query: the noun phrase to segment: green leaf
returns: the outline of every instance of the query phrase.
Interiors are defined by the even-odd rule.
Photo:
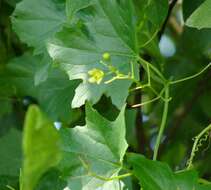
[[[210,190],[211,189],[211,185],[198,185],[196,190]]]
[[[198,177],[197,173],[194,171],[184,171],[182,172],[178,172],[180,173],[175,174],[175,179],[177,186],[178,189],[181,190],[194,190],[196,186]],[[197,188],[196,190],[198,190]]]
[[[6,87],[12,92],[6,96],[12,96],[14,95],[20,97],[31,96],[37,99],[41,107],[52,119],[56,120],[60,120],[66,122],[73,122],[80,114],[79,110],[73,110],[71,107],[71,102],[73,98],[75,89],[78,85],[78,81],[69,81],[67,74],[62,71],[57,67],[53,67],[49,68],[47,79],[43,81],[38,85],[35,86],[36,71],[39,69],[41,64],[45,67],[51,63],[50,57],[47,59],[42,56],[33,56],[27,53],[22,56],[18,58],[12,60],[7,66],[5,70],[0,73],[0,85],[2,86],[6,84],[10,87]]]
[[[39,66],[37,63],[37,69],[35,73],[34,80],[34,85],[37,86],[46,81],[48,78],[49,73],[52,65],[51,60],[48,56],[47,52],[45,55],[44,53],[44,55],[39,64]]]
[[[94,1],[92,0],[76,0],[78,1],[74,0],[66,0],[66,13],[69,20],[71,21],[76,13],[82,9],[87,7]]]
[[[176,190],[177,188],[174,182],[174,177],[173,173],[167,165],[163,163],[146,159],[144,156],[136,154],[130,154],[128,156],[129,161],[132,165],[134,174],[139,180],[142,188],[148,190],[167,190],[165,189],[172,190]]]
[[[43,175],[35,189],[36,190],[63,190],[66,186],[66,182],[59,176],[61,175],[60,172],[54,169],[53,169],[51,170],[50,170],[46,173]]]
[[[63,0],[35,0],[37,1],[31,0],[24,0],[17,4],[16,8],[12,16],[12,20],[13,28],[23,42],[27,43],[31,47],[35,47],[35,53],[41,53],[45,47],[46,40],[47,40],[51,37],[57,32],[61,29],[66,20],[65,11],[65,4]]]
[[[74,81],[70,81],[65,73],[61,71],[57,68],[58,69],[53,69],[49,74],[49,76],[47,80],[39,86],[37,88],[39,92],[38,99],[40,103],[41,107],[52,119],[62,121],[69,123],[71,123],[78,119],[80,115],[80,110],[71,108],[71,102],[73,98],[75,89],[77,86],[79,82],[75,80]]]
[[[197,1],[199,0],[183,0],[183,7],[182,5],[183,11],[183,15],[185,21],[196,9],[197,8],[206,0]]]
[[[157,33],[158,33],[162,26],[164,21],[165,21],[168,11],[168,0],[134,0],[135,8],[136,6],[136,11],[138,16],[137,20],[138,20],[137,33],[139,45],[139,47],[143,47],[147,45],[154,38],[155,38]]]
[[[1,71],[0,76],[0,84],[1,86],[5,86],[5,89],[10,88],[10,94],[8,94],[9,97],[12,93],[12,95],[19,96],[31,95],[35,96],[37,95],[37,91],[34,87],[34,73],[36,69],[36,64],[40,62],[39,58],[32,57],[29,53],[25,53],[23,56],[13,59],[6,66],[6,68]]]
[[[127,148],[127,144],[125,138],[125,131],[124,112],[123,108],[121,112],[118,117],[115,121],[111,122],[107,120],[100,115],[88,104],[86,106],[86,126],[82,127],[76,127],[72,129],[61,129],[62,147],[63,152],[64,150],[64,159],[62,160],[60,168],[64,173],[66,175],[69,182],[68,185],[70,189],[79,190],[93,189],[94,190],[100,187],[104,190],[111,186],[115,186],[116,181],[108,183],[100,178],[108,178],[116,176],[122,167],[122,163],[125,152]]]
[[[19,184],[19,180],[18,176],[14,177],[8,176],[0,176],[0,189],[3,190],[9,190],[7,186],[8,186],[8,185],[16,190],[17,188],[18,190]]]
[[[5,97],[5,99],[3,98],[1,98],[2,96],[0,98],[0,116],[2,116],[2,115],[10,113],[12,110],[12,102],[8,99]]]
[[[199,29],[206,28],[211,28],[211,19],[210,15],[211,7],[211,0],[207,0],[201,5],[200,6],[200,7],[195,10],[193,14],[189,17],[186,23],[187,26],[191,27],[195,27]]]
[[[131,72],[131,62],[136,67],[135,71],[138,71],[134,57],[138,54],[135,33],[136,28],[135,27],[133,6],[131,1],[127,1],[99,0],[100,1],[95,1],[89,6],[81,9],[80,3],[78,8],[80,9],[77,13],[78,22],[70,28],[64,27],[62,31],[56,34],[56,37],[49,42],[48,47],[49,54],[55,61],[60,63],[61,67],[68,73],[70,80],[77,79],[82,79],[83,81],[76,90],[76,92],[72,103],[72,107],[79,107],[86,103],[84,102],[87,100],[94,104],[101,98],[103,93],[112,99],[113,104],[120,108],[123,106],[128,95],[128,89],[132,82],[128,80],[117,80],[109,84],[105,84],[104,82],[109,80],[115,76],[111,75],[106,75],[100,84],[95,84],[88,82],[89,78],[89,71],[96,68],[102,70],[105,74],[109,72],[108,68],[101,63],[103,54],[107,51],[111,56],[111,65],[124,74],[127,74]],[[117,91],[121,89],[121,94]],[[77,10],[76,6],[74,9]]]
[[[143,189],[150,190],[167,190],[165,189],[172,190],[195,190],[193,189],[199,190],[197,189],[198,177],[197,172],[195,171],[186,170],[175,173],[170,169],[168,165],[163,162],[160,162],[147,159],[144,156],[132,153],[131,153],[129,154],[128,155],[128,160],[131,165],[132,165],[134,174],[139,180],[140,184]]]
[[[59,135],[52,122],[49,121],[41,112],[37,106],[31,106],[28,111],[26,117],[24,127],[23,149],[24,153],[23,165],[22,184],[23,190],[33,190],[41,176],[50,168],[58,164],[60,160],[61,156],[59,146]]]
[[[0,177],[1,175],[10,176],[19,176],[21,165],[22,152],[21,149],[21,142],[22,136],[21,138],[21,133],[15,129],[10,129],[10,130],[7,134],[0,138]]]

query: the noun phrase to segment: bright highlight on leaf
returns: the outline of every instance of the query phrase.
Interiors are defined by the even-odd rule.
[[[24,159],[23,157],[22,181],[22,190],[33,190],[37,184],[41,176],[50,168],[58,164],[61,158],[59,146],[59,135],[52,122],[47,119],[37,106],[31,106],[28,111],[26,117],[24,126],[23,149]]]

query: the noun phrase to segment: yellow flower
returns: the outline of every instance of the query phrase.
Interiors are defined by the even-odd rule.
[[[104,72],[102,70],[94,68],[95,69],[93,69],[89,71],[88,72],[88,73],[90,77],[88,81],[91,83],[95,83],[100,84],[104,76]]]

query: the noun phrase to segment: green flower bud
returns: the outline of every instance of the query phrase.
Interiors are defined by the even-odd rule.
[[[107,52],[106,52],[102,55],[103,61],[110,61],[111,57],[111,55]]]

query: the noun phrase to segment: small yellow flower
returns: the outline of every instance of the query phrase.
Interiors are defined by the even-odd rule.
[[[103,61],[110,61],[111,57],[111,55],[107,52],[106,52],[102,55]]]
[[[91,83],[95,83],[100,84],[105,74],[104,73],[102,70],[94,68],[95,69],[93,69],[89,71],[88,72],[88,73],[90,77],[88,81]]]

